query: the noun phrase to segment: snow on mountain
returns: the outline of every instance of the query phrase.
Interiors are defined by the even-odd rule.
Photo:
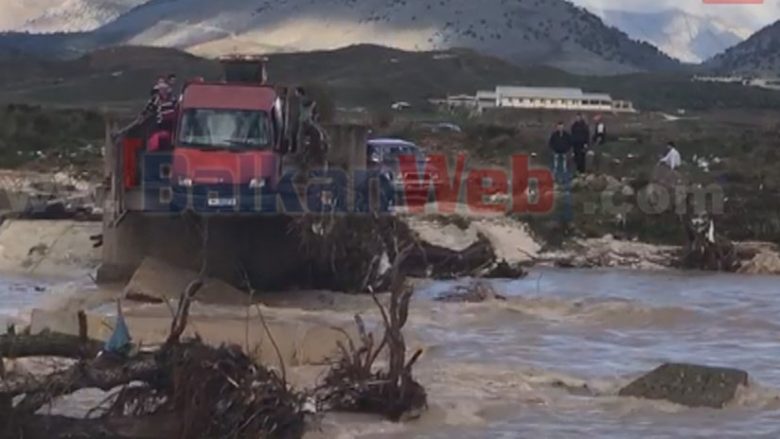
[[[264,0],[257,2],[242,0],[151,0],[102,28],[96,34],[118,39],[126,43],[178,47],[204,56],[237,51],[271,52],[330,49],[363,43],[376,44],[407,50],[432,50],[463,47],[494,55],[520,63],[546,64],[581,73],[615,73],[674,67],[677,63],[650,45],[632,41],[622,32],[604,25],[598,17],[564,0],[360,0]]]
[[[686,62],[699,63],[739,43],[750,35],[749,30],[730,25],[717,18],[694,15],[678,9],[671,9],[658,12],[635,12],[615,10],[605,10],[601,14],[606,23],[621,29],[633,38],[651,43],[669,55]]]
[[[0,16],[0,31],[21,31],[37,33],[91,31],[117,18],[124,13],[148,0],[0,0],[0,10],[4,12]]]
[[[333,49],[356,44],[374,44],[407,50],[433,50],[455,48],[468,48],[521,64],[544,64],[583,74],[611,74],[678,67],[678,63],[650,44],[633,41],[621,31],[605,25],[600,18],[566,0],[188,0],[23,0],[0,0],[0,7],[9,6],[12,18],[4,17],[1,23],[8,29],[35,32],[68,31],[93,31],[61,39],[56,47],[40,39],[34,40],[35,47],[46,47],[49,53],[61,47],[71,54],[107,45],[128,44],[173,47],[208,56],[232,52],[280,52]],[[30,42],[13,34],[7,40],[12,48]]]

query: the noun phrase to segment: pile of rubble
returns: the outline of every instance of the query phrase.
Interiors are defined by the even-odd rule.
[[[601,238],[575,240],[563,250],[554,251],[543,254],[542,259],[546,265],[552,265],[567,268],[585,268],[604,267],[655,270],[669,268],[675,261],[680,251],[680,247],[672,246],[662,246],[633,241],[618,240],[613,235],[606,235]]]
[[[95,185],[87,181],[74,176],[66,172],[59,172],[51,174],[21,171],[13,171],[5,170],[0,172],[0,215],[40,219],[62,219],[66,218],[99,219],[101,212]]]

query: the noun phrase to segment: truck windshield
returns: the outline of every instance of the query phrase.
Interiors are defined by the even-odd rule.
[[[400,156],[414,156],[419,161],[425,160],[425,154],[417,147],[413,145],[399,144],[387,144],[373,145],[369,144],[369,156],[375,161],[382,161],[388,163],[394,163],[398,161]]]
[[[268,114],[262,111],[254,110],[208,109],[186,109],[183,114],[178,139],[178,143],[185,147],[231,149],[266,149],[272,146],[272,133],[270,121]]]

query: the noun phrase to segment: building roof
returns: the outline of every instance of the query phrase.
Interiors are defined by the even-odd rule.
[[[597,93],[582,93],[584,94],[580,97],[583,99],[592,100],[611,101],[613,100],[611,96],[607,94]]]
[[[496,99],[497,94],[495,91],[491,91],[481,90],[483,91],[478,91],[476,95],[477,99]]]
[[[606,94],[588,93],[584,93],[581,89],[575,88],[553,87],[529,87],[507,86],[496,86],[496,94],[503,97],[513,97],[559,99],[588,99],[611,100],[610,96]]]
[[[449,100],[475,100],[477,96],[472,95],[460,94],[458,95],[451,95],[447,96],[448,101]]]
[[[415,144],[406,140],[395,138],[375,138],[373,139],[369,139],[367,143],[374,145],[395,145],[412,146],[416,146]]]

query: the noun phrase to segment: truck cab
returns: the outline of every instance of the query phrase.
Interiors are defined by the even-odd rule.
[[[262,208],[257,203],[259,194],[272,192],[277,186],[280,177],[284,152],[282,104],[274,88],[261,84],[243,84],[194,82],[185,87],[180,98],[177,121],[172,138],[172,161],[170,178],[173,191],[173,202],[177,208],[201,211],[220,210],[256,210]]]

